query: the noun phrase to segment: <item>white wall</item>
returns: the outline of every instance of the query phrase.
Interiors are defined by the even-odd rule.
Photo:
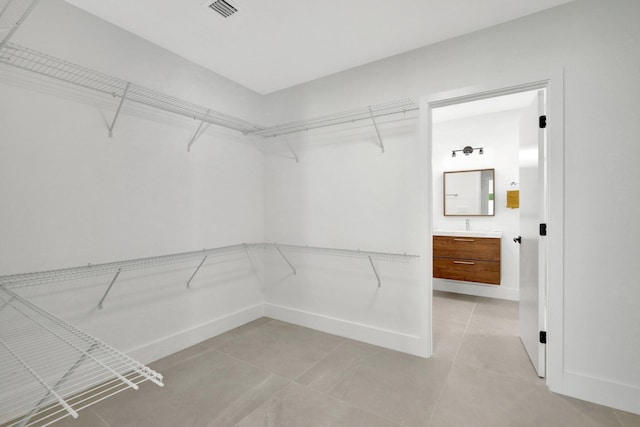
[[[375,131],[370,125],[344,130],[319,130],[311,135],[301,134],[287,138],[295,151],[299,149],[299,164],[291,159],[288,153],[276,151],[265,156],[265,233],[267,241],[324,247],[413,254],[420,254],[419,241],[413,236],[420,228],[420,192],[418,170],[408,167],[416,156],[418,121],[414,119],[379,125],[384,138],[385,153],[378,147]],[[293,253],[288,256],[299,272],[295,276],[277,253],[268,253],[265,262],[266,266],[265,295],[267,315],[311,327],[416,354],[429,355],[429,338],[424,336],[421,304],[426,301],[421,294],[419,261],[404,263],[376,261],[376,268],[381,277],[382,285],[378,290],[375,275],[367,259]]]
[[[563,340],[549,345],[561,346],[564,353],[561,365],[549,367],[559,373],[552,383],[552,390],[640,413],[640,365],[636,362],[640,347],[640,313],[636,308],[640,295],[640,287],[634,285],[640,273],[634,244],[640,237],[640,228],[637,224],[640,208],[633,196],[637,191],[640,145],[636,143],[640,128],[636,115],[640,108],[640,57],[637,53],[640,37],[637,17],[640,13],[640,3],[634,0],[580,0],[538,14],[341,73],[273,94],[268,97],[272,122],[312,116],[409,96],[417,100],[420,96],[476,86],[529,74],[534,70],[564,70],[564,145],[564,215],[564,275],[562,283],[551,282],[549,286],[564,286],[564,313],[562,331],[549,331]],[[314,197],[313,188],[302,181],[289,185],[288,192]],[[408,159],[397,172],[411,174],[425,166],[416,159]],[[282,225],[266,220],[267,235],[281,234]],[[416,247],[423,236],[416,234],[407,241],[407,246]],[[608,198],[608,204],[595,201],[595,195]],[[403,224],[395,227],[400,235],[406,234]],[[266,165],[267,180],[273,167]],[[549,232],[553,234],[553,224],[549,224]]]
[[[518,210],[506,208],[506,191],[513,189],[511,182],[518,182],[518,155],[520,119],[523,113],[520,109],[507,111],[440,122],[433,125],[433,230],[465,230],[465,220],[469,219],[471,230],[482,231],[501,231],[503,236],[501,240],[501,286],[437,279],[433,280],[433,289],[505,299],[518,300],[519,294],[519,260],[517,247],[511,239],[519,234]],[[448,171],[471,170],[495,168],[495,216],[443,216],[443,173]],[[484,148],[484,154],[479,155],[477,150],[468,157],[460,153],[455,157],[451,157],[452,150],[460,149],[466,145]]]
[[[640,29],[636,23],[640,5],[636,0],[580,0],[528,17],[311,82],[263,98],[74,9],[58,0],[41,3],[14,41],[231,114],[261,122],[274,123],[338,111],[409,96],[413,98],[508,79],[534,70],[565,69],[564,278],[549,285],[564,287],[564,330],[549,333],[562,338],[563,360],[552,390],[640,413],[640,340],[640,288],[634,285],[640,273],[635,244],[640,238],[640,206],[632,196],[637,193],[640,123],[636,117],[640,107],[639,55]],[[428,234],[421,224],[431,212],[431,202],[420,201],[428,190],[415,187],[423,174],[431,175],[430,165],[420,164],[423,136],[414,130],[400,136],[392,131],[387,154],[379,155],[373,137],[337,137],[345,144],[316,148],[300,154],[302,168],[276,157],[265,159],[263,190],[261,157],[229,138],[210,133],[197,142],[191,155],[202,152],[199,160],[179,157],[196,124],[177,120],[161,126],[145,114],[129,110],[121,117],[113,140],[106,140],[105,121],[112,116],[103,99],[93,108],[80,108],[62,98],[1,83],[2,175],[0,190],[6,208],[1,211],[3,271],[12,272],[47,265],[52,267],[124,257],[218,245],[236,237],[249,240],[265,235],[266,239],[386,250],[419,251],[423,258],[430,257],[430,247],[423,243]],[[406,273],[410,284],[396,279],[402,303],[417,295],[428,305],[430,264]],[[399,320],[360,319],[390,323],[374,327],[424,336],[425,312],[412,313]],[[70,250],[102,230],[108,244],[81,252]],[[92,213],[96,222],[74,229],[75,208],[87,199],[97,207],[82,208],[81,219]],[[179,207],[185,200],[205,203],[184,219]],[[143,317],[151,315],[151,306],[134,304],[129,310]],[[149,224],[145,221],[159,213],[158,206],[171,217]],[[259,295],[250,293],[237,309],[250,307]],[[267,301],[282,301],[276,291],[267,289]],[[150,176],[131,172],[146,162]],[[270,277],[278,275],[276,259],[268,265]],[[355,324],[359,320],[340,311],[339,316]],[[242,197],[229,201],[229,186]],[[301,307],[313,309],[313,302],[298,301]],[[390,274],[382,268],[383,288]],[[323,263],[314,260],[311,270],[318,270]],[[123,182],[130,173],[136,186]],[[107,167],[92,159],[104,156]],[[103,197],[87,194],[96,187]],[[606,197],[607,203],[594,201],[595,196]],[[329,182],[321,187],[320,176]],[[133,345],[125,340],[124,351]],[[390,308],[390,298],[381,304]],[[36,222],[49,221],[47,228]]]
[[[185,147],[199,124],[193,120],[125,103],[111,139],[106,130],[114,115],[118,100],[109,96],[92,95],[4,66],[0,75],[0,127],[2,134],[0,161],[1,232],[0,269],[3,275],[160,255],[263,240],[263,154],[239,134],[210,127],[188,153]],[[95,308],[112,277],[105,276],[82,282],[84,287],[63,283],[23,290],[32,301],[144,361],[151,361],[262,315],[261,280],[244,252],[208,260],[187,292],[184,286],[200,260],[176,265],[168,269],[156,269],[121,273],[101,312]],[[42,2],[12,41],[207,106],[225,105],[224,111],[255,120],[262,100],[258,95],[72,7],[61,0]]]

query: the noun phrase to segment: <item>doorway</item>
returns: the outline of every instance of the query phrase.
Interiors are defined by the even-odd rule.
[[[518,141],[513,141],[510,147],[483,142],[472,132],[466,137],[455,139],[455,125],[438,129],[439,123],[469,117],[492,116],[499,116],[500,111],[533,109],[533,119],[538,123],[538,117],[547,104],[550,80],[495,90],[474,92],[471,88],[466,94],[453,96],[449,94],[436,95],[424,100],[423,107],[427,107],[428,156],[431,163],[434,183],[432,191],[432,229],[449,228],[464,230],[470,221],[472,229],[487,231],[506,228],[495,224],[499,212],[506,209],[507,191],[516,192],[520,190],[520,158],[531,160],[536,153],[517,146]],[[478,169],[478,156],[484,156],[484,168],[510,152],[513,160],[513,151],[517,152],[518,172],[496,173],[495,207],[496,215],[489,217],[463,215],[445,219],[443,206],[446,201],[443,188],[439,199],[437,188],[442,185],[442,177],[437,177],[447,168],[454,170]],[[530,300],[530,292],[526,296],[527,300],[518,309],[518,322],[530,324],[527,328],[520,327],[519,335],[526,335],[522,340],[527,347],[527,341],[535,343],[535,348],[526,350],[539,376],[546,376],[548,385],[550,383],[545,366],[549,354],[562,355],[561,342],[555,352],[549,351],[553,345],[545,346],[539,343],[540,331],[547,331],[548,321],[553,324],[562,308],[557,305],[547,306],[546,286],[550,278],[561,272],[562,252],[552,251],[560,256],[546,268],[550,253],[545,252],[548,242],[545,238],[536,236],[536,242],[543,242],[533,250],[539,257],[534,260],[535,268],[531,268],[531,259],[523,264],[526,275],[534,271],[543,286],[536,287],[535,302]],[[547,130],[536,131],[535,127],[531,139],[538,141],[542,149],[539,154],[541,185],[540,198],[536,197],[540,223],[549,223],[547,201],[550,195],[555,201],[562,193],[561,164],[552,169],[548,167],[549,158],[561,160],[561,156],[547,149]],[[437,292],[446,291],[483,298],[487,297],[516,301],[520,301],[520,262],[517,266],[517,280],[513,275],[513,259],[512,255],[510,271],[498,287],[476,286],[465,282],[444,284],[434,279],[431,288]],[[507,219],[514,223],[514,216],[518,217],[517,226],[504,231],[501,240],[503,254],[516,254],[519,262],[521,254],[531,258],[531,249],[522,252],[519,244],[511,240],[520,236],[520,215],[514,215],[519,207],[511,206]],[[451,137],[451,141],[461,147],[439,146],[442,135]],[[453,166],[451,162],[458,159],[453,155],[458,148],[463,156],[458,158],[464,160]],[[549,182],[555,182],[558,186],[555,194],[548,194]],[[553,217],[562,217],[562,209],[552,203],[555,210]],[[436,341],[439,334],[437,324],[433,323],[433,336]],[[531,315],[519,316],[528,310],[535,313],[535,321]],[[479,113],[468,113],[475,107],[482,107]],[[520,105],[514,108],[508,106],[521,101]],[[469,153],[463,152],[468,145],[471,149]],[[551,333],[546,340],[552,345]],[[448,152],[449,159],[443,156],[443,152]],[[486,154],[495,149],[492,157]],[[555,322],[559,327],[561,333],[561,322]],[[556,240],[561,242],[561,236],[556,236]],[[476,160],[469,161],[475,154]],[[557,284],[561,285],[561,276]],[[433,307],[432,314],[438,308]],[[437,352],[437,341],[434,346]]]

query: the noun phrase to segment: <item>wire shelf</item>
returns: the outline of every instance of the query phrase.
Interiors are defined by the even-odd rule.
[[[0,276],[0,285],[12,289],[33,285],[44,284],[115,273],[117,271],[128,271],[182,263],[208,256],[220,255],[248,248],[247,243],[228,246],[181,253],[114,262],[52,270],[28,273]]]
[[[134,101],[138,103],[169,112],[192,118],[247,134],[257,131],[261,128],[247,121],[147,88],[52,56],[17,44],[6,43],[0,51],[0,62],[68,83],[99,92],[121,98],[125,97],[127,101]]]
[[[0,366],[0,427],[45,426],[70,415],[77,418],[77,412],[110,396],[130,388],[138,389],[138,384],[149,380],[162,387],[162,375],[139,363],[131,358],[27,301],[12,291],[0,285],[0,354],[2,362]]]
[[[287,123],[256,130],[248,133],[266,138],[280,136],[315,129],[331,126],[353,123],[364,120],[370,120],[393,115],[406,113],[418,110],[420,108],[409,98],[402,99],[343,112],[302,121]]]
[[[0,49],[4,46],[18,29],[22,23],[36,6],[39,0],[0,0]]]
[[[404,253],[397,253],[379,252],[356,249],[349,249],[331,248],[307,246],[272,243],[264,243],[255,245],[265,248],[276,250],[280,248],[290,251],[307,252],[312,252],[327,255],[344,256],[364,258],[370,257],[374,259],[392,261],[409,261],[413,259],[419,258],[419,255],[408,254]]]

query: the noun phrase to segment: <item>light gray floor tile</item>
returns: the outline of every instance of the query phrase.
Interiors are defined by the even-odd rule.
[[[324,392],[328,392],[335,387],[354,366],[366,358],[384,350],[383,348],[360,342],[351,340],[345,340],[310,369],[300,376],[296,381],[301,384],[306,385],[318,391]]]
[[[389,427],[408,426],[484,426],[640,427],[640,416],[550,393],[542,380],[538,379],[517,335],[517,303],[472,296],[434,292],[434,358],[424,359],[266,318],[262,318],[155,362],[151,366],[164,375],[165,388],[146,382],[139,391],[126,391],[80,412],[79,419],[66,418],[54,426],[93,427],[146,427],[301,426]]]
[[[208,424],[210,417],[207,411],[207,407],[200,407],[181,395],[163,387],[150,383],[143,383],[138,391],[127,390],[99,403],[91,408],[112,427],[168,427],[172,426],[191,427],[201,427]]]
[[[622,411],[616,411],[618,417],[621,422],[622,427],[640,427],[640,415],[630,413]]]
[[[293,383],[263,404],[246,418],[236,425],[239,427],[325,427],[323,426],[340,427],[399,427],[399,425],[352,406],[345,402],[317,392],[298,384]]]
[[[331,395],[384,418],[403,425],[414,426],[423,425],[429,419],[438,395],[451,366],[451,361],[436,358],[426,359],[388,350],[384,350],[353,365],[333,388],[326,391]]]
[[[264,316],[260,318],[243,325],[233,329],[229,331],[207,340],[208,344],[213,348],[218,348],[223,345],[237,338],[237,337],[241,337],[255,329],[273,320]]]
[[[515,336],[519,336],[518,321],[518,303],[513,301],[509,301],[478,297],[474,311],[468,327],[467,333],[471,334],[488,335]]]
[[[434,356],[444,359],[453,360],[457,353],[461,343],[467,326],[461,323],[437,319],[433,319],[433,352]]]
[[[90,407],[79,412],[79,416],[76,420],[73,417],[69,416],[53,424],[53,426],[58,427],[112,427],[98,415]]]
[[[313,366],[346,339],[343,338],[271,319],[253,328],[244,330],[232,339],[218,347],[218,350],[256,366],[283,376],[290,379],[295,379]]]
[[[164,372],[165,387],[146,388],[144,392],[124,393],[97,405],[94,409],[112,426],[195,426],[199,427],[214,426],[232,426],[286,385],[288,381],[274,374],[249,365],[215,350],[212,350],[175,365]]]
[[[467,324],[475,307],[475,302],[477,297],[468,295],[449,293],[437,291],[434,291],[433,296],[433,318],[435,319],[455,322]]]
[[[466,367],[453,366],[428,427],[462,426],[521,427],[585,427],[614,426],[619,425],[612,410],[596,405],[588,410],[582,405],[585,403],[576,404],[549,392],[545,386],[514,378]]]
[[[544,382],[537,376],[519,337],[510,336],[482,335],[465,334],[454,365],[462,365],[479,370],[505,375],[526,380],[539,384]]]
[[[192,358],[200,355],[208,351],[213,349],[210,339],[202,342],[153,362],[149,366],[150,368],[155,370],[158,372],[162,372],[180,363],[183,363]]]

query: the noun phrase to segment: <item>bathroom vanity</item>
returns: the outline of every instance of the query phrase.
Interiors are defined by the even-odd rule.
[[[446,231],[440,230],[433,230],[433,277],[438,278],[496,285],[500,285],[501,275],[501,232]]]

